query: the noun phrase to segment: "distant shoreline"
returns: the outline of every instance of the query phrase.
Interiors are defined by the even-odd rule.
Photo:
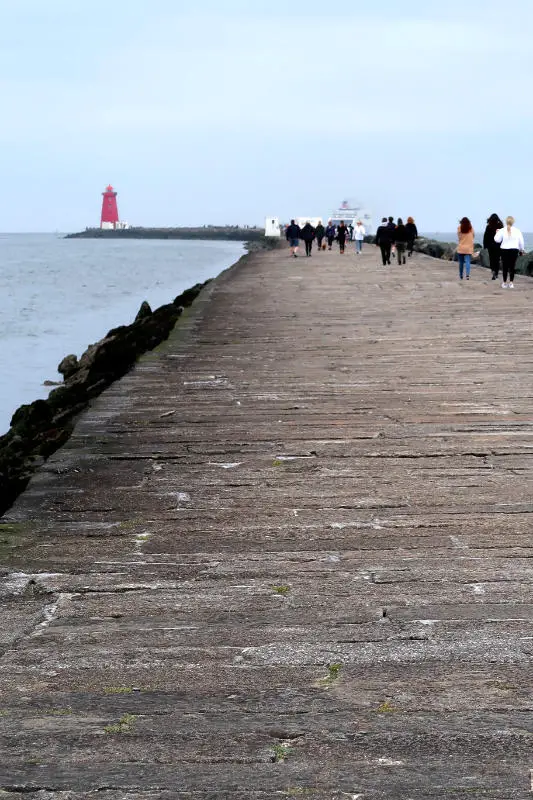
[[[239,241],[259,241],[264,239],[264,228],[233,226],[213,226],[209,225],[200,227],[156,228],[135,227],[115,230],[111,229],[89,228],[83,231],[66,235],[65,239],[161,239],[165,240],[178,239],[185,239]]]

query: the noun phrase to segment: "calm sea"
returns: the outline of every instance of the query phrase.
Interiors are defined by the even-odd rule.
[[[65,240],[61,234],[0,234],[0,377],[2,389],[0,393],[0,435],[8,429],[13,412],[19,405],[46,397],[51,388],[43,386],[44,380],[62,380],[56,370],[59,362],[68,352],[80,355],[88,345],[99,340],[113,327],[132,322],[142,301],[147,300],[153,308],[168,302],[191,285],[215,276],[238,259],[244,252],[243,243],[151,240]]]

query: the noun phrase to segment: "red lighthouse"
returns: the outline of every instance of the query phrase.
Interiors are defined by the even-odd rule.
[[[108,185],[105,192],[102,193],[103,197],[102,206],[100,227],[104,229],[114,229],[118,227],[119,219],[117,201],[117,193],[110,184]]]

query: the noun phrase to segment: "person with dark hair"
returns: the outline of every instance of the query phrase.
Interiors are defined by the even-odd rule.
[[[407,231],[402,219],[398,218],[397,224],[394,233],[394,240],[396,248],[398,264],[406,264],[407,235]]]
[[[412,256],[414,247],[414,243],[418,235],[417,227],[414,220],[412,216],[408,216],[407,222],[405,226],[407,233],[407,243],[408,257]]]
[[[514,288],[514,278],[516,262],[519,254],[523,254],[525,249],[523,234],[514,224],[515,220],[511,215],[506,218],[506,226],[495,233],[495,242],[501,244],[502,271],[503,280],[501,288]]]
[[[466,279],[469,280],[470,274],[471,260],[474,250],[474,230],[470,221],[467,217],[463,217],[460,221],[457,233],[459,243],[457,248],[457,252],[459,264],[459,277],[463,281],[463,272],[466,271]]]
[[[497,214],[493,213],[488,218],[483,240],[483,247],[488,251],[490,263],[490,267],[492,272],[492,280],[496,280],[498,277],[501,259],[501,243],[495,242],[495,234],[505,226]]]
[[[296,223],[294,219],[292,219],[291,224],[287,227],[286,232],[286,238],[289,243],[290,247],[293,257],[297,257],[298,253],[299,245],[299,240],[301,236],[301,232],[300,228]]]
[[[394,243],[394,237],[395,227],[393,216],[388,217],[387,227],[389,231],[389,234],[391,242],[391,254],[393,258],[396,255]]]
[[[329,220],[326,229],[325,234],[327,239],[328,245],[328,250],[331,250],[336,234],[336,229],[331,220]]]
[[[318,248],[319,252],[322,248],[322,242],[324,238],[325,233],[325,229],[320,219],[319,222],[315,229],[315,234]]]
[[[308,220],[301,231],[301,238],[305,241],[306,256],[311,256],[312,246],[313,241],[315,237],[315,229]]]
[[[340,250],[340,254],[344,254],[345,248],[346,239],[348,235],[348,229],[343,220],[342,220],[339,225],[337,229],[337,238],[339,245]]]
[[[383,266],[390,265],[392,237],[391,236],[391,231],[387,223],[387,218],[383,216],[381,225],[378,228],[376,232],[375,243],[380,249],[382,258]]]

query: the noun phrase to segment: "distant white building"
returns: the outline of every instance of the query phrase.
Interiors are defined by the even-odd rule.
[[[130,227],[128,223],[124,221],[119,221],[115,223],[106,221],[101,222],[100,228],[103,230],[126,230]]]
[[[270,237],[279,238],[281,235],[281,227],[279,218],[275,217],[267,217],[265,221],[265,236]]]

